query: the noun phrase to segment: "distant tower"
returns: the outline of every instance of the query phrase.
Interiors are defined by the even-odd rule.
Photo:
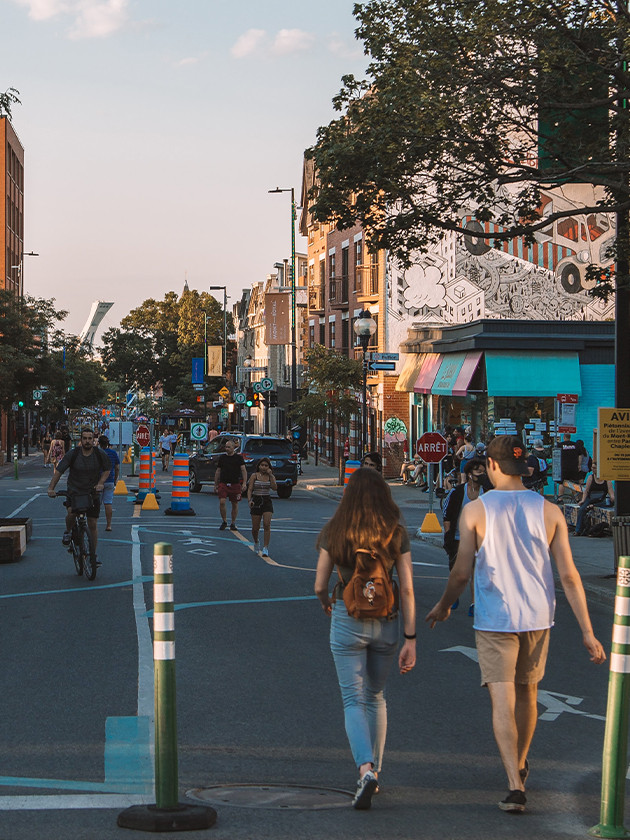
[[[93,346],[96,332],[102,320],[114,304],[113,302],[95,301],[92,305],[88,318],[80,335],[80,343],[85,344],[92,348]]]

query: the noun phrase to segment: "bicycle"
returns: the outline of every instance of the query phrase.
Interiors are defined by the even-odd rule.
[[[92,534],[88,525],[86,512],[91,505],[91,497],[87,495],[74,495],[73,511],[77,514],[71,532],[71,538],[67,553],[72,553],[77,575],[84,575],[90,581],[95,579],[97,571],[96,553]],[[70,498],[70,494],[66,491],[57,491],[56,496]],[[65,507],[69,507],[69,502],[64,502]]]

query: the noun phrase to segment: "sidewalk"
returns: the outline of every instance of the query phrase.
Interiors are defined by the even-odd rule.
[[[570,535],[570,542],[575,562],[581,576],[589,599],[613,606],[615,597],[616,583],[615,578],[606,576],[613,574],[614,566],[613,542],[611,537],[598,538],[578,537]],[[401,507],[409,526],[411,537],[441,547],[443,540],[443,534],[415,534],[417,528],[421,525],[428,508],[428,493],[422,492],[413,485],[403,485],[399,480],[389,479],[387,482],[390,487],[394,501]],[[308,463],[303,463],[303,475],[299,477],[298,487],[323,495],[334,500],[340,500],[343,492],[343,487],[338,486],[338,468],[319,463],[317,467],[311,454]],[[441,509],[440,500],[434,499],[434,510],[441,524]]]

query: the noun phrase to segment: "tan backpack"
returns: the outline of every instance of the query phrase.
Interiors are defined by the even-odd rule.
[[[370,618],[379,619],[384,618],[391,619],[395,617],[398,611],[398,587],[379,554],[369,549],[358,549],[355,553],[355,566],[352,576],[343,588],[343,599],[349,615],[358,619],[366,619]],[[338,573],[343,586],[343,580],[338,568]]]

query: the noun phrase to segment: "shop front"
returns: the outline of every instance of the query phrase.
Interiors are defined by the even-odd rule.
[[[426,430],[450,426],[469,428],[475,440],[487,440],[497,434],[511,433],[521,435],[528,443],[539,437],[550,445],[555,432],[556,395],[568,393],[578,395],[576,437],[583,439],[590,449],[596,405],[614,405],[614,324],[610,322],[512,322],[489,321],[481,321],[466,325],[443,328],[437,336],[434,328],[425,341],[417,332],[414,341],[422,357],[410,402],[413,427],[418,436]]]

